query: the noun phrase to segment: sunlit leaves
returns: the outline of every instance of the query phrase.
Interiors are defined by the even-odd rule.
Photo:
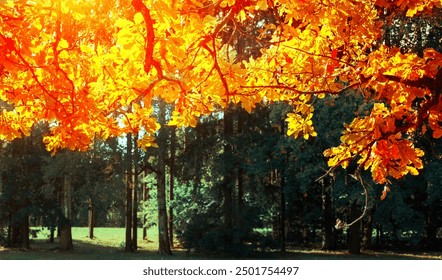
[[[341,137],[342,144],[337,147],[331,148],[325,151],[324,155],[329,158],[328,164],[331,166],[341,165],[345,168],[350,160],[357,158],[357,162],[363,169],[371,171],[373,180],[379,183],[384,183],[388,181],[388,177],[399,179],[407,174],[415,175],[419,174],[418,169],[423,169],[423,164],[421,158],[425,153],[421,150],[415,147],[411,141],[403,138],[404,134],[403,128],[397,126],[397,120],[393,114],[381,103],[376,103],[369,117],[356,118],[351,124],[347,125]]]
[[[442,102],[440,99],[438,105],[433,108],[430,112],[428,119],[429,125],[432,130],[433,130],[433,137],[436,138],[441,138],[442,136]]]
[[[97,78],[92,76],[102,70],[94,69],[93,58],[104,53],[103,45],[108,41],[102,30],[102,26],[95,19],[96,13],[101,12],[106,15],[104,8],[99,1],[85,1],[81,3],[73,1],[60,1],[55,4],[51,1],[39,1],[23,5],[15,1],[14,9],[7,10],[0,6],[0,31],[16,42],[6,55],[5,60],[12,62],[7,71],[8,75],[1,78],[1,84],[7,95],[5,99],[10,105],[11,109],[3,111],[2,138],[7,140],[27,134],[31,127],[39,121],[47,121],[52,134],[45,137],[47,148],[52,151],[65,147],[83,150],[87,149],[92,140],[96,137],[106,138],[118,134],[117,122],[108,120],[112,109],[103,92],[99,95],[91,90],[88,83],[96,82]],[[13,17],[14,21],[8,20]],[[87,22],[82,21],[87,18]]]
[[[227,0],[219,1],[194,0],[118,1],[93,0],[85,1],[36,1],[20,2],[7,0],[0,8],[0,97],[3,102],[0,123],[0,139],[9,141],[28,134],[33,125],[41,121],[49,123],[51,133],[44,138],[49,151],[64,148],[86,150],[96,137],[103,138],[138,132],[140,148],[155,147],[154,136],[159,127],[154,117],[153,101],[160,98],[174,105],[169,125],[196,126],[200,117],[224,109],[231,104],[238,104],[250,112],[260,103],[285,102],[294,107],[287,117],[288,135],[308,139],[317,136],[313,122],[314,102],[328,94],[338,95],[350,88],[374,102],[372,110],[364,115],[360,115],[344,127],[340,145],[324,152],[332,169],[340,165],[346,168],[353,159],[363,169],[370,171],[375,182],[388,183],[388,178],[399,178],[409,174],[416,175],[422,167],[423,152],[413,145],[413,135],[419,133],[442,138],[440,87],[435,81],[441,78],[442,54],[429,48],[420,55],[405,52],[382,45],[380,38],[384,21],[379,19],[386,10],[412,17],[441,6],[440,1],[382,1],[315,0],[311,1],[264,0],[244,1]],[[237,46],[244,41],[250,41],[242,49]]]
[[[296,108],[295,113],[288,113],[286,120],[288,124],[288,128],[287,135],[297,138],[301,136],[306,140],[312,137],[318,136],[314,128],[312,119],[313,115],[313,106],[303,103],[299,103]]]
[[[152,109],[150,108],[146,108],[142,107],[135,103],[131,107],[131,112],[125,113],[123,121],[128,130],[127,132],[133,133],[138,133],[140,128],[144,128],[144,133],[153,134],[159,129],[159,124],[157,124],[155,118],[151,117]]]

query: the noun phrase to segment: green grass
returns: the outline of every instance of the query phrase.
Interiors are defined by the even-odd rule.
[[[30,243],[31,249],[27,250],[0,247],[0,260],[37,260],[41,259],[50,260],[127,260],[166,259],[170,260],[197,259],[287,259],[310,260],[361,260],[382,259],[386,260],[393,259],[397,260],[408,259],[442,259],[442,253],[430,253],[411,254],[388,252],[366,252],[360,255],[350,255],[343,251],[329,251],[297,249],[291,249],[284,253],[277,252],[255,253],[251,255],[237,256],[218,254],[187,253],[184,249],[173,249],[173,256],[162,256],[157,254],[157,244],[158,235],[157,228],[150,229],[147,234],[148,240],[142,240],[142,228],[138,232],[138,248],[137,252],[125,252],[125,228],[96,228],[94,231],[94,238],[89,240],[88,233],[88,228],[78,227],[72,229],[74,251],[70,252],[63,252],[58,250],[58,239],[53,243],[48,242],[49,231],[40,231],[37,238],[32,238]]]
[[[142,229],[138,229],[138,251],[134,253],[132,252],[125,252],[125,228],[94,228],[94,239],[89,239],[88,227],[73,227],[72,232],[74,251],[70,252],[63,252],[59,250],[58,238],[54,243],[49,243],[49,231],[44,229],[39,232],[37,238],[31,238],[29,250],[6,248],[0,247],[0,259],[47,259],[51,260],[60,259],[158,259],[166,258],[171,259],[176,259],[185,252],[177,250],[177,256],[161,256],[157,254],[157,244],[158,234],[156,228],[150,229],[147,234],[148,240],[142,240]]]

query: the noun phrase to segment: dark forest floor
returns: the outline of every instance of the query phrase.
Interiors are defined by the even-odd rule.
[[[186,250],[175,249],[172,256],[162,256],[157,254],[156,250],[145,248],[146,241],[142,241],[137,252],[124,252],[123,248],[112,246],[98,242],[87,242],[74,240],[74,251],[70,252],[63,252],[58,250],[58,244],[40,240],[35,240],[31,242],[31,249],[27,250],[10,248],[4,248],[0,247],[0,260],[147,260],[152,259],[159,260],[163,259],[172,260],[225,259],[251,259],[296,260],[420,260],[425,259],[442,260],[442,252],[408,252],[378,251],[365,251],[358,255],[353,255],[349,254],[345,251],[329,251],[289,248],[284,254],[278,251],[262,252],[256,252],[243,255],[223,254],[205,254],[192,252],[188,254]]]

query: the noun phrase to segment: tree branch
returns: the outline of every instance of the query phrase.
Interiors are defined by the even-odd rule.
[[[254,86],[241,86],[241,88],[248,89],[276,89],[287,90],[292,91],[298,94],[305,94],[309,95],[320,94],[328,94],[335,95],[340,94],[346,90],[354,87],[359,86],[364,82],[362,81],[358,81],[353,83],[352,83],[337,91],[324,90],[314,91],[302,91],[297,89],[293,86],[279,85],[274,85]]]
[[[357,218],[351,222],[350,223],[342,222],[342,221],[338,219],[336,224],[334,228],[339,229],[347,228],[355,224],[364,218],[366,214],[368,207],[369,197],[368,193],[368,189],[360,174],[360,169],[359,167],[355,173],[356,180],[358,180],[363,188],[364,192],[365,199],[364,208],[362,214]]]
[[[143,16],[146,25],[146,29],[145,48],[145,56],[144,69],[147,75],[150,72],[151,68],[154,63],[153,53],[154,53],[155,38],[154,27],[153,25],[154,23],[151,16],[150,11],[147,7],[142,0],[132,0],[132,5],[137,12],[141,12]],[[159,71],[158,65],[154,65]],[[161,75],[162,70],[158,73]]]
[[[137,174],[136,175],[142,174],[141,173],[149,170],[153,172],[158,175],[161,174],[161,171],[158,169],[154,167],[150,164],[144,161],[140,167]]]

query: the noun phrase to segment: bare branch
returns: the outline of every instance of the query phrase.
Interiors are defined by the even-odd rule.
[[[361,215],[357,218],[351,222],[349,223],[344,222],[338,219],[335,228],[338,229],[348,228],[353,225],[360,221],[365,217],[368,207],[369,197],[368,193],[368,189],[365,183],[360,174],[360,170],[359,167],[355,173],[355,177],[359,182],[363,188],[364,192],[365,200],[363,211]]]

